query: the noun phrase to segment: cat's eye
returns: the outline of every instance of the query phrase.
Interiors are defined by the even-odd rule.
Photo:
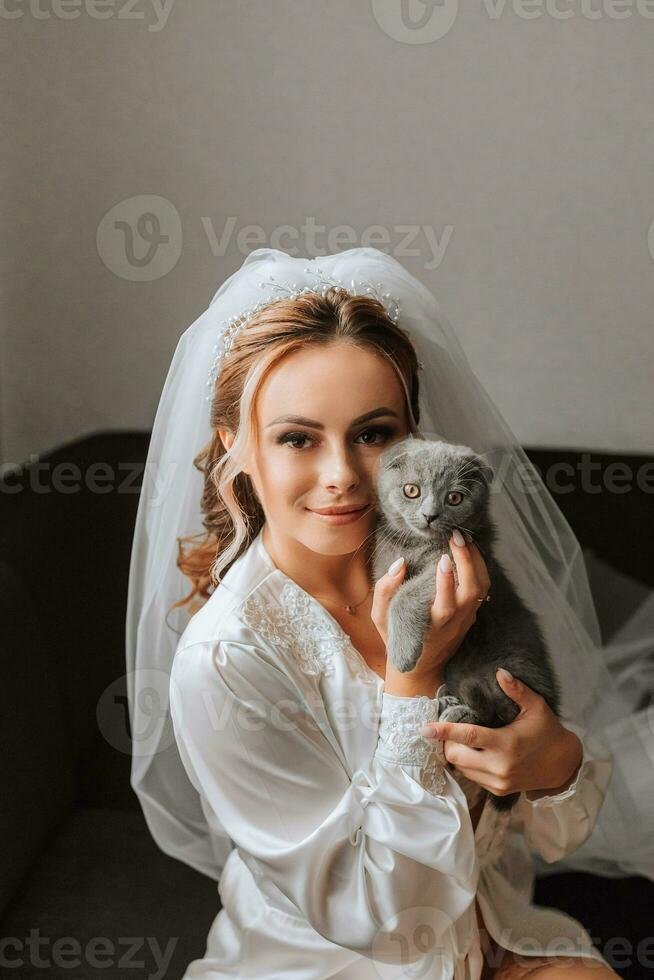
[[[406,497],[413,499],[417,498],[420,494],[420,487],[415,484],[404,484],[403,491]]]
[[[452,491],[447,494],[446,500],[449,505],[455,506],[461,503],[464,498],[462,493],[458,491]]]

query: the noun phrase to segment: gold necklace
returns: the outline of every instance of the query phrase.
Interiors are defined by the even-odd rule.
[[[368,597],[373,588],[371,585],[366,594],[362,600],[358,603],[354,604],[347,604],[343,607],[348,613],[354,615],[356,610]],[[314,595],[314,598],[328,598],[332,601],[336,601],[332,599],[334,598],[318,595]],[[340,602],[337,604],[342,605]]]

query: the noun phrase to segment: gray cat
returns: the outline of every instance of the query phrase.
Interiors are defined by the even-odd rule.
[[[491,601],[480,603],[477,617],[454,655],[447,662],[443,670],[444,694],[457,699],[440,714],[443,721],[464,722],[495,728],[511,723],[520,709],[501,689],[494,673],[501,665],[542,696],[555,714],[559,715],[560,690],[538,621],[519,596],[492,552],[497,531],[489,516],[490,487],[494,474],[487,462],[470,448],[438,441],[409,437],[393,444],[380,455],[376,483],[379,515],[373,552],[373,572],[375,580],[385,574],[390,563],[401,554],[407,563],[403,583],[388,604],[387,654],[400,672],[412,670],[420,656],[430,619],[430,609],[436,594],[436,564],[445,551],[451,556],[448,540],[456,527],[478,546],[489,572]],[[501,797],[488,792],[497,811],[510,810],[519,797],[518,791]]]

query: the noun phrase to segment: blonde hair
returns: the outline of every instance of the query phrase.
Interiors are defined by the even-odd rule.
[[[211,440],[192,462],[205,475],[201,504],[205,532],[178,538],[177,566],[192,582],[192,591],[173,605],[171,609],[188,604],[191,615],[203,604],[196,597],[206,600],[219,584],[223,573],[248,547],[263,525],[265,516],[249,476],[242,469],[251,449],[256,443],[255,398],[269,372],[291,352],[317,346],[326,347],[338,341],[372,351],[388,359],[395,370],[405,392],[411,431],[416,431],[419,421],[419,388],[417,355],[407,332],[392,321],[380,302],[369,296],[354,296],[341,287],[330,287],[324,294],[306,293],[297,298],[277,301],[257,312],[237,334],[217,378],[211,404]],[[228,453],[219,434],[221,430],[236,434]]]

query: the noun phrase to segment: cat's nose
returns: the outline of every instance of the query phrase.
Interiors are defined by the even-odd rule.
[[[442,516],[439,512],[435,514],[425,515],[426,522],[430,527],[433,522],[437,520]]]

